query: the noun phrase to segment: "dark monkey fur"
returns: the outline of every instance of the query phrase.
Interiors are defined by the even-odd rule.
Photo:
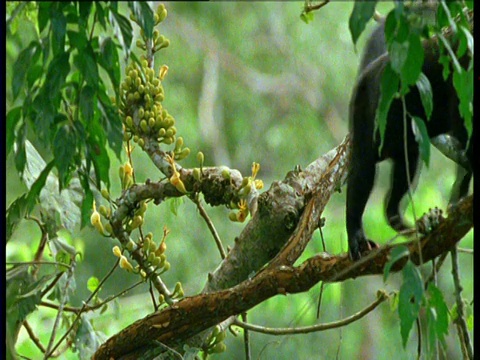
[[[380,138],[377,131],[374,135],[375,117],[380,95],[380,84],[383,71],[389,59],[386,49],[384,30],[385,22],[381,21],[367,42],[359,71],[359,75],[351,99],[349,111],[349,123],[352,142],[350,168],[347,182],[346,223],[350,256],[354,260],[360,259],[361,255],[377,245],[365,237],[362,222],[362,217],[374,183],[377,163],[386,159],[391,159],[393,163],[390,191],[385,206],[386,217],[391,227],[398,231],[409,228],[403,221],[400,204],[408,190],[407,174],[404,147],[404,132],[402,102],[398,99],[393,99],[387,118],[387,123],[382,151],[379,155]],[[464,150],[468,140],[463,118],[460,116],[458,108],[459,101],[450,76],[445,82],[442,75],[443,66],[438,63],[439,53],[435,40],[423,41],[425,56],[422,71],[430,81],[433,94],[433,109],[430,120],[427,121],[420,97],[416,87],[411,88],[405,99],[408,114],[424,119],[430,139],[444,133],[456,138]],[[457,170],[457,178],[452,195],[451,201],[455,201],[467,194],[472,173],[472,140],[466,153],[470,166],[467,170]],[[408,166],[412,184],[419,171],[419,149],[410,125],[411,118],[407,117]],[[469,60],[466,55],[459,61],[465,69]]]

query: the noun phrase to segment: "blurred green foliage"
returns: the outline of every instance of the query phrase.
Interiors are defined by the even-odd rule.
[[[253,160],[261,164],[260,176],[267,188],[273,180],[280,179],[297,164],[303,167],[339,143],[347,133],[348,104],[365,35],[361,35],[355,50],[348,27],[348,19],[353,6],[352,2],[332,2],[315,14],[315,20],[307,25],[298,18],[304,4],[300,2],[187,2],[165,3],[170,16],[162,25],[162,31],[170,40],[168,51],[159,52],[155,59],[156,69],[164,63],[170,67],[163,84],[166,94],[165,105],[177,121],[177,128],[194,153],[201,150],[205,153],[205,165],[226,165],[248,174]],[[384,303],[379,309],[345,328],[303,335],[275,337],[251,333],[253,358],[270,359],[369,359],[415,359],[416,341],[410,341],[403,351],[397,313]],[[196,294],[202,289],[208,272],[214,270],[221,260],[207,227],[191,202],[181,200],[175,216],[167,204],[150,208],[145,221],[144,231],[159,233],[165,224],[172,231],[167,240],[171,270],[163,277],[170,286],[181,280],[186,295]],[[392,274],[385,285],[380,277],[363,278],[325,286],[319,322],[333,321],[352,314],[372,302],[378,289],[397,290],[401,281],[400,275]],[[87,283],[91,276],[102,278],[116,260],[111,250],[116,243],[87,227],[66,240],[82,251],[82,260],[76,270],[76,291],[71,295],[70,304],[78,307],[89,294]],[[249,311],[249,321],[271,327],[314,324],[319,290],[318,285],[305,294],[274,298]],[[417,216],[435,205],[445,209],[454,179],[454,166],[434,150],[429,169],[423,173],[414,197]],[[147,285],[142,285],[115,301],[106,313],[95,318],[95,328],[109,336],[152,311]],[[12,26],[7,38],[6,102],[8,111],[21,103],[12,95],[12,67],[18,55],[36,36],[35,13],[29,11]],[[382,201],[388,185],[389,164],[381,164],[377,184],[364,217],[367,233],[382,244],[395,234],[384,221]],[[328,252],[338,253],[347,251],[345,224],[345,197],[343,192],[333,196],[325,212],[326,225],[322,230]],[[33,223],[24,221],[19,225],[7,247],[7,261],[27,261],[32,259],[40,237],[38,229]],[[207,209],[225,245],[230,245],[244,225],[227,221],[228,210],[224,208]],[[137,182],[160,179],[161,175],[142,151],[136,150],[133,157]],[[7,206],[27,189],[20,181],[11,155],[7,160]],[[118,270],[102,288],[101,296],[115,295],[139,279]],[[55,313],[43,309],[29,318],[42,342],[47,341]],[[473,299],[473,256],[460,255],[464,286],[463,297]],[[227,352],[214,358],[244,358],[242,337],[229,335],[226,340]],[[438,275],[438,285],[450,306],[454,303],[452,283],[447,263]],[[121,193],[117,172],[120,162],[109,150],[111,191],[115,198]],[[38,358],[40,353],[22,330],[17,351],[28,357]],[[317,232],[299,262],[322,249],[320,236]],[[448,358],[458,358],[461,354],[456,346],[455,330],[450,326]],[[185,167],[198,166],[193,155],[183,162]],[[459,246],[472,247],[472,236],[467,236]],[[93,33],[115,36],[98,25]],[[47,149],[37,146],[38,151],[47,159],[52,158]],[[119,12],[128,17],[127,4],[119,3]],[[387,12],[392,5],[381,2],[376,9]],[[125,65],[123,53],[119,52],[122,75]],[[430,264],[420,270],[424,276],[429,273]],[[39,145],[34,134],[27,134],[34,144]],[[138,27],[134,27],[133,42],[138,36]],[[107,80],[108,74],[102,70],[98,75]],[[7,9],[19,3],[7,2]],[[108,88],[109,95],[115,96],[114,89]],[[78,358],[71,353],[62,358]],[[412,219],[410,207],[406,217]]]

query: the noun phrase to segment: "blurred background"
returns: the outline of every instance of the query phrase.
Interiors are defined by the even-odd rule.
[[[226,165],[249,175],[252,162],[260,162],[261,170],[257,177],[263,180],[267,190],[273,180],[280,180],[297,165],[304,167],[341,142],[348,131],[348,105],[363,45],[374,24],[370,25],[354,48],[348,28],[348,20],[354,2],[330,2],[315,14],[315,20],[307,25],[299,19],[304,2],[216,2],[210,3],[164,2],[169,14],[158,30],[170,40],[170,46],[156,54],[155,66],[168,65],[169,71],[163,83],[166,95],[164,105],[175,118],[178,131],[193,154],[181,163],[187,167],[197,166],[194,153],[204,151],[206,165]],[[402,348],[398,314],[385,303],[363,319],[343,328],[304,335],[274,337],[251,333],[253,359],[416,359],[417,334],[413,329],[406,350]],[[170,200],[160,206],[150,205],[145,221],[144,232],[152,231],[159,238],[165,224],[171,231],[167,243],[167,257],[173,267],[163,277],[172,289],[176,281],[182,281],[186,296],[202,291],[208,273],[218,266],[220,257],[208,229],[191,202],[187,200]],[[307,293],[273,298],[250,310],[249,321],[271,327],[301,326],[338,320],[359,311],[375,299],[377,290],[399,290],[401,275],[393,274],[385,284],[379,275],[325,285],[319,321],[315,319],[320,285],[314,287]],[[85,284],[90,276],[103,277],[116,260],[111,251],[116,242],[101,237],[89,227],[72,236],[65,234],[66,239],[84,254],[77,268],[77,289],[71,300],[72,305],[79,306],[89,293]],[[431,207],[446,208],[455,173],[454,165],[432,148],[431,168],[424,169],[414,196],[416,216],[420,216]],[[96,328],[108,337],[153,310],[146,283],[121,297],[102,316],[94,315]],[[383,200],[388,188],[390,164],[380,164],[377,183],[363,219],[367,234],[380,244],[388,241],[396,234],[388,227],[383,214]],[[345,191],[333,195],[325,211],[326,225],[322,230],[328,252],[336,254],[348,251],[345,224]],[[33,223],[23,221],[7,246],[7,261],[30,261],[40,238],[39,230]],[[26,21],[20,30],[7,38],[7,110],[14,105],[11,100],[11,67],[18,54],[35,36],[34,26]],[[228,209],[206,207],[225,245],[230,245],[245,225],[228,221]],[[158,180],[162,177],[146,156],[137,149],[133,158],[137,181]],[[7,206],[27,189],[20,181],[11,156],[7,160]],[[104,297],[121,291],[138,280],[136,276],[118,270],[99,294]],[[473,297],[473,256],[460,253],[464,289],[463,296],[470,301]],[[53,323],[52,314],[43,308],[30,317],[40,338],[47,339]],[[448,259],[438,275],[438,283],[450,307],[454,304],[450,263]],[[228,351],[214,358],[244,359],[242,337],[229,334],[226,341]],[[120,187],[117,174],[120,163],[111,152],[112,197],[118,197]],[[450,326],[447,359],[460,358],[455,328]],[[299,262],[322,250],[320,235],[317,231]],[[22,330],[20,351],[25,354],[39,354]],[[470,233],[461,243],[460,247],[473,248],[473,241]],[[385,15],[393,5],[382,1],[377,7]],[[427,263],[421,270],[425,276],[431,272],[431,265]],[[412,221],[413,217],[409,206],[406,215]],[[27,135],[35,143],[34,134]],[[38,149],[47,159],[48,153]]]

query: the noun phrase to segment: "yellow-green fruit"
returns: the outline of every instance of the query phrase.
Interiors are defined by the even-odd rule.
[[[139,38],[136,42],[136,46],[140,48],[143,48],[145,45]]]
[[[165,9],[160,13],[159,14],[159,22],[162,22],[167,16],[167,10]]]
[[[149,128],[148,130],[148,125],[146,120],[141,120],[140,123],[140,128],[143,130],[141,131],[148,132]]]
[[[153,34],[153,36],[154,41],[157,37],[158,39],[159,33],[160,32],[156,29],[154,30],[152,36]]]
[[[110,196],[109,191],[105,188],[104,187],[101,191],[101,193],[102,197],[106,199],[106,200],[110,200]]]
[[[131,116],[127,116],[125,119],[125,124],[129,127],[131,128],[133,125],[133,120]]]
[[[123,139],[124,141],[128,141],[132,138],[132,134],[129,132],[124,132]]]
[[[202,165],[204,161],[204,156],[203,152],[199,151],[197,154],[197,161]]]
[[[145,59],[141,61],[141,64],[143,68],[147,68],[148,66],[148,61]]]
[[[138,111],[138,115],[140,119],[143,119],[145,114],[145,112],[143,108],[144,107],[140,107]]]
[[[161,263],[161,259],[158,257],[154,257],[153,262],[152,260],[152,264],[154,267],[158,267]]]
[[[133,140],[136,144],[138,142],[139,138],[139,136],[138,135],[134,135],[133,138]]]
[[[158,132],[158,137],[165,137],[166,131],[164,128],[161,128]]]
[[[151,238],[145,237],[142,248],[144,252],[147,252],[149,250],[151,242],[152,242]]]
[[[154,233],[150,232],[145,235],[145,239],[147,239],[147,238],[151,240],[153,238],[153,234]],[[146,203],[145,204],[146,206]]]
[[[134,241],[130,239],[129,238],[128,244],[127,242],[126,248],[128,251],[132,251],[134,250],[136,245]]]
[[[164,98],[164,96],[163,92],[160,92],[156,94],[154,98],[155,101],[158,102],[163,102]]]
[[[147,258],[149,262],[153,262],[156,257],[154,253],[152,252],[151,254],[150,252]]]
[[[199,168],[194,168],[192,173],[195,180],[200,181],[201,179],[201,172]]]
[[[141,137],[138,141],[138,145],[141,146],[139,147],[143,149],[145,145],[144,139],[142,138]]]
[[[140,86],[141,82],[142,82],[140,77],[137,77],[135,80],[135,86],[138,88]]]
[[[138,92],[141,94],[143,94],[145,90],[145,87],[142,85],[141,84],[138,88]]]
[[[169,145],[173,143],[174,142],[174,138],[172,137],[166,137],[163,139],[163,143],[166,143],[164,144]]]
[[[175,150],[176,152],[181,150],[182,147],[184,142],[183,139],[183,137],[178,137],[175,144]]]
[[[151,117],[150,119],[149,117],[148,124],[150,128],[154,128],[156,123],[154,118]]]
[[[156,249],[156,244],[152,241],[150,244],[149,248],[149,252],[150,252],[154,253]]]
[[[160,21],[159,22],[159,18],[158,14],[155,13],[153,16],[154,16],[154,23],[157,25]]]
[[[113,234],[113,229],[110,223],[106,223],[104,227],[106,232],[109,234]]]
[[[188,148],[184,148],[181,152],[177,153],[175,157],[177,160],[181,160],[187,157],[190,153],[190,149],[187,147]]]
[[[134,101],[134,95],[133,93],[129,93],[127,96],[127,101],[131,103]]]
[[[231,221],[236,222],[238,221],[237,218],[236,212],[230,212],[228,216]]]
[[[101,205],[98,210],[101,215],[105,217],[107,217],[107,210],[106,206],[102,205]]]

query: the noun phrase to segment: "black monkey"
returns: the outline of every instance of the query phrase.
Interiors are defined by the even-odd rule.
[[[363,253],[378,245],[366,238],[363,228],[362,221],[364,210],[374,184],[377,163],[390,158],[393,162],[391,186],[385,207],[386,216],[390,226],[398,231],[409,228],[403,221],[400,205],[401,201],[408,190],[408,186],[404,147],[402,102],[397,99],[392,101],[388,116],[382,152],[379,155],[380,138],[378,132],[374,133],[376,112],[380,94],[380,83],[384,69],[389,60],[386,50],[384,31],[385,22],[381,21],[369,39],[360,66],[358,78],[351,98],[349,110],[349,122],[351,138],[351,157],[349,173],[347,181],[346,223],[350,256],[354,260],[359,259]],[[451,76],[445,81],[442,76],[443,66],[438,63],[439,52],[435,40],[428,40],[423,43],[425,51],[425,58],[422,70],[431,83],[433,95],[433,109],[430,120],[425,122],[430,139],[448,134],[464,149],[467,143],[467,132],[464,126],[464,122],[459,113],[457,95],[453,86]],[[466,153],[470,166],[467,170],[457,170],[457,179],[451,200],[454,201],[467,194],[472,172],[472,140]],[[410,125],[407,125],[408,163],[411,184],[419,171],[419,149]],[[411,115],[426,118],[417,88],[413,86],[405,98],[407,112]],[[462,66],[467,67],[468,57],[464,56],[460,61]]]

